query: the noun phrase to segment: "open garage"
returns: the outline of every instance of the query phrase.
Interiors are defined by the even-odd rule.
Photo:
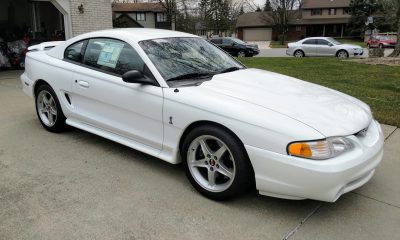
[[[35,40],[43,41],[44,40],[62,40],[65,38],[65,34],[70,35],[70,27],[66,26],[70,24],[68,18],[68,14],[69,8],[68,1],[45,1],[11,0],[0,1],[0,37],[7,41],[12,41],[22,39],[25,37],[29,37]]]
[[[47,41],[53,41],[64,40],[83,33],[103,29],[112,28],[111,2],[108,0],[85,0],[81,1],[69,0],[0,0],[0,70],[12,68],[20,68],[24,66],[24,58],[28,46]]]

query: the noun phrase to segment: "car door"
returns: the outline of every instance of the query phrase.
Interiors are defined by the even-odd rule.
[[[71,87],[73,96],[77,120],[83,123],[115,134],[135,141],[158,150],[162,150],[163,129],[162,118],[163,96],[162,88],[158,86],[147,85],[143,85],[135,83],[127,83],[123,81],[121,75],[130,70],[138,70],[144,73],[147,77],[154,78],[136,51],[128,44],[119,40],[103,38],[89,39],[81,66],[78,66],[74,74],[74,80]]]
[[[379,45],[379,39],[377,37],[373,37],[371,38],[371,42],[370,46],[373,47],[378,47]]]
[[[316,56],[317,54],[317,52],[316,47],[317,49],[316,40],[314,39],[309,39],[302,42],[302,48],[306,56]]]
[[[234,42],[231,39],[227,38],[223,38],[222,41],[222,46],[223,46],[222,48],[227,52],[232,55],[236,54],[238,50],[236,46],[234,46]]]
[[[334,45],[328,41],[324,39],[316,39],[317,43],[317,55],[320,56],[335,56],[336,53]]]

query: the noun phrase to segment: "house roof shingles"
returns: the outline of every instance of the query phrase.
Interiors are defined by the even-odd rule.
[[[160,3],[149,3],[145,2],[143,3],[113,3],[112,8],[113,12],[166,12],[166,10],[162,4]]]
[[[250,13],[245,13],[239,16],[238,21],[237,19],[236,27],[260,27],[271,26],[273,25],[273,21],[271,17],[269,12],[248,12]]]
[[[349,7],[350,1],[351,0],[303,0],[301,7],[303,9],[322,8],[332,8],[345,7]]]

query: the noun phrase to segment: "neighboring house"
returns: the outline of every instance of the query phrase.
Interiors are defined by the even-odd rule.
[[[114,3],[112,6],[113,15],[114,27],[135,27],[148,28],[171,29],[175,29],[175,24],[168,20],[168,19],[165,7],[160,3],[155,3],[141,2],[139,3]]]
[[[86,32],[104,29],[112,28],[112,13],[110,0],[0,0],[0,37],[10,40],[15,39],[21,39],[28,31],[35,39],[50,40],[55,38],[58,33],[67,39]]]
[[[348,37],[346,29],[350,16],[348,12],[350,0],[303,0],[302,4],[299,10],[293,11],[289,16],[289,26],[287,34],[289,40],[315,36]],[[246,41],[264,41],[275,40],[278,38],[278,34],[273,30],[274,22],[270,15],[270,12],[253,12],[240,15],[236,25],[238,32],[238,37]]]

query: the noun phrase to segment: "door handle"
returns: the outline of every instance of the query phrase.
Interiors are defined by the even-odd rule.
[[[85,81],[79,80],[78,83],[80,86],[87,88],[89,88],[89,83]]]

